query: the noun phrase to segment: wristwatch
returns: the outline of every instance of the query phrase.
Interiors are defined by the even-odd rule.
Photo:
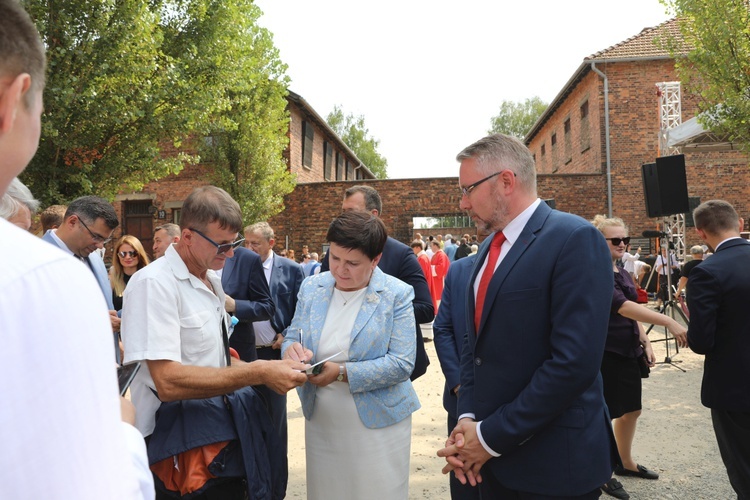
[[[339,374],[336,380],[340,382],[343,382],[344,380],[344,374],[345,366],[344,364],[340,364],[339,367]]]

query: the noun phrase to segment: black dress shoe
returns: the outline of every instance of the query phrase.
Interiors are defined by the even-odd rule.
[[[630,497],[628,493],[625,490],[620,482],[614,478],[612,478],[600,488],[602,491],[609,495],[622,500],[628,500]]]
[[[637,477],[645,479],[650,479],[654,480],[659,478],[658,473],[652,471],[641,465],[637,465],[637,471],[633,471],[620,466],[616,467],[614,473],[619,476],[626,476]]]

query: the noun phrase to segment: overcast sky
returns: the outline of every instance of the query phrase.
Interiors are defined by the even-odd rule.
[[[346,114],[363,115],[371,136],[380,140],[379,152],[388,159],[388,173],[390,178],[441,177],[457,176],[456,153],[486,134],[502,100],[521,101],[535,95],[550,103],[587,56],[618,43],[670,18],[658,0],[528,0],[516,2],[496,0],[464,0],[460,2],[410,0],[367,2],[355,0],[255,0],[264,13],[259,23],[273,33],[282,60],[287,64],[293,92],[300,94],[324,119],[335,105],[341,105]]]

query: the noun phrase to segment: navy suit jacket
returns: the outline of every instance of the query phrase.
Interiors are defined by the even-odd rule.
[[[482,474],[491,474],[506,488],[543,495],[576,496],[595,490],[608,480],[618,459],[609,416],[604,400],[600,372],[614,287],[611,256],[604,238],[590,223],[577,216],[555,211],[542,202],[537,208],[493,275],[488,288],[479,329],[475,334],[474,317],[474,292],[467,294],[467,332],[462,354],[458,414],[473,413],[487,445],[502,456],[488,460],[482,470]],[[482,244],[469,283],[474,282],[488,252],[489,244]]]
[[[443,398],[443,406],[451,417],[457,419],[457,396],[452,392],[453,388],[460,384],[460,362],[464,339],[467,333],[466,312],[466,295],[471,292],[469,285],[472,268],[476,259],[475,254],[452,263],[446,276],[439,310],[433,325],[435,347],[441,367],[446,380]]]
[[[296,309],[298,294],[302,283],[305,278],[305,274],[302,266],[290,259],[275,255],[273,261],[270,280],[270,292],[276,306],[276,310],[271,320],[271,324],[277,333],[283,333],[291,323]]]
[[[425,350],[423,337],[419,325],[432,322],[435,316],[433,303],[426,279],[415,255],[410,247],[388,236],[378,267],[385,273],[394,277],[412,286],[415,294],[413,304],[416,326],[416,332],[417,350],[415,366],[410,380],[414,380],[425,373],[430,362]],[[321,267],[321,273],[329,270],[328,253],[326,254]]]
[[[275,309],[265,277],[260,257],[254,251],[241,247],[234,249],[234,255],[226,260],[221,280],[224,292],[235,300],[236,310],[234,314],[239,320],[230,339],[230,346],[235,348],[243,361],[253,361],[257,358],[255,346],[255,337],[251,322],[271,319]]]
[[[690,348],[696,353],[705,354],[704,370],[701,394],[702,403],[707,407],[720,410],[750,412],[750,385],[747,381],[750,375],[750,309],[748,305],[750,290],[750,243],[740,238],[724,242],[714,254],[692,269],[688,280],[687,291],[690,320],[687,335]]]

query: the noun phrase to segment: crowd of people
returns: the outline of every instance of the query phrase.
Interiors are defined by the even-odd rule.
[[[288,481],[286,393],[296,388],[305,418],[307,498],[408,498],[412,414],[421,406],[412,384],[429,366],[420,326],[434,321],[436,351],[445,377],[446,442],[437,454],[445,459],[452,498],[598,498],[603,492],[621,499],[629,496],[614,475],[656,480],[658,475],[631,456],[637,421],[641,414],[641,380],[656,361],[642,323],[663,325],[678,345],[706,355],[701,401],[708,407],[728,477],[739,498],[750,498],[750,387],[746,382],[750,336],[746,301],[750,293],[750,244],[739,236],[744,223],[729,202],[707,200],[693,211],[697,234],[713,253],[705,259],[702,246],[694,247],[673,292],[663,287],[662,302],[686,292],[690,326],[638,304],[639,251],[631,252],[626,224],[619,218],[598,216],[592,221],[551,209],[537,197],[534,158],[520,140],[500,134],[485,137],[458,153],[460,206],[488,238],[480,244],[468,236],[416,237],[410,247],[386,234],[381,197],[371,186],[352,186],[344,192],[341,214],[330,223],[324,256],[302,247],[298,263],[292,248],[277,249],[273,228],[266,221],[244,226],[239,205],[226,191],[209,185],[195,189],[183,202],[180,223],[155,227],[151,258],[137,237],[125,233],[115,241],[109,271],[101,254],[120,225],[112,205],[98,196],[85,196],[41,212],[42,239],[28,233],[40,204],[18,178],[39,145],[46,50],[32,22],[16,0],[0,0],[0,218],[0,257],[11,264],[0,278],[0,326],[5,346],[0,352],[0,443],[0,489],[7,498],[188,498],[203,499],[284,498]],[[140,365],[126,399],[118,385],[116,366]],[[654,264],[661,279],[680,267],[666,247]]]

